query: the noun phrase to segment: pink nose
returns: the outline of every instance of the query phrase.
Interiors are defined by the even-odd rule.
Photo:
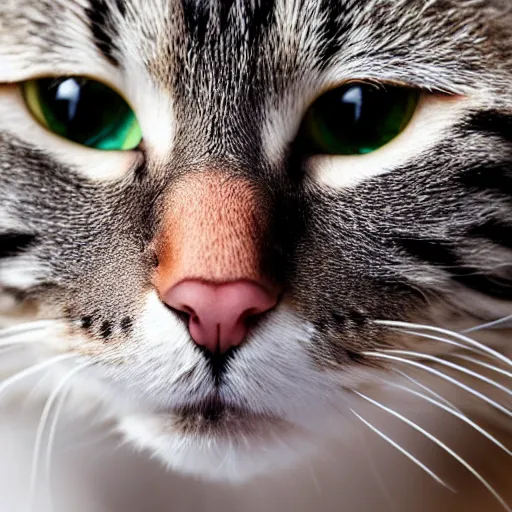
[[[163,298],[166,304],[189,315],[188,324],[190,335],[197,344],[203,346],[211,352],[226,352],[229,348],[239,346],[246,336],[248,329],[247,321],[271,309],[277,303],[277,294],[268,291],[258,284],[251,281],[238,281],[218,284],[195,280],[187,280],[179,283],[170,289]]]

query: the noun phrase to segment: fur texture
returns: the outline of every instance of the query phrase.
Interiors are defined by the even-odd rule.
[[[16,433],[12,457],[21,470],[10,480],[2,479],[10,502],[0,510],[21,510],[33,452],[24,453],[27,439],[32,439],[46,400],[73,367],[88,365],[71,379],[61,411],[60,450],[74,424],[86,424],[86,439],[97,429],[114,429],[112,437],[83,453],[108,453],[121,436],[139,455],[126,448],[108,458],[113,469],[108,475],[64,455],[56,456],[54,483],[63,474],[73,483],[60,499],[92,511],[142,510],[151,499],[155,510],[454,510],[501,510],[512,501],[507,484],[511,458],[463,420],[415,394],[431,388],[497,440],[510,446],[510,373],[506,374],[511,335],[506,323],[474,333],[473,345],[457,332],[512,314],[512,9],[506,0],[211,0],[5,0],[0,6],[0,302],[6,323],[45,319],[38,330],[5,338],[25,345],[0,357],[3,378],[62,353],[77,356],[48,368],[37,388],[29,378],[5,389],[4,429]],[[350,80],[394,83],[422,90],[421,102],[408,128],[391,143],[372,154],[355,157],[307,157],[294,142],[306,109],[322,92]],[[145,138],[142,147],[130,152],[101,152],[65,141],[39,126],[24,106],[18,83],[37,76],[91,76],[119,91],[135,109]],[[205,356],[191,340],[182,318],[163,304],[159,291],[182,278],[264,278],[282,291],[278,306],[256,324],[240,349],[220,363]],[[463,455],[492,490],[434,442],[364,396],[399,412]],[[385,433],[460,492],[455,497],[358,418]],[[451,333],[381,323],[382,319],[448,328]],[[44,497],[37,497],[38,512],[45,510]],[[418,504],[417,491],[424,488],[426,498]],[[135,496],[147,482],[142,503]],[[150,486],[144,473],[155,474]]]

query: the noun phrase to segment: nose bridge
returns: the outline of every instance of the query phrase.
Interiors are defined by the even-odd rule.
[[[217,172],[201,172],[184,177],[169,191],[161,230],[156,243],[156,249],[159,262],[156,278],[157,289],[168,289],[186,278],[214,282],[228,282],[242,279],[258,281],[262,279],[260,266],[262,241],[267,223],[267,214],[262,200],[258,196],[257,189],[245,178],[228,176]]]

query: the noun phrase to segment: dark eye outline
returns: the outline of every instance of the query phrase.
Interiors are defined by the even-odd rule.
[[[310,103],[303,116],[293,145],[305,157],[321,156],[342,157],[359,157],[376,152],[390,143],[405,131],[415,116],[421,103],[421,100],[425,92],[422,88],[386,82],[376,82],[372,80],[354,79],[345,82],[337,86],[329,88],[320,94]],[[308,126],[315,109],[337,94],[344,93],[357,86],[371,90],[389,92],[396,95],[403,95],[402,99],[407,101],[408,105],[404,105],[405,109],[404,116],[392,135],[382,138],[383,143],[374,143],[374,147],[365,151],[352,151],[346,150],[334,151],[320,145],[308,132]],[[364,145],[362,140],[360,147]]]
[[[35,121],[51,133],[59,137],[87,148],[104,151],[136,151],[141,145],[143,141],[141,128],[134,110],[122,94],[115,88],[110,85],[91,77],[79,75],[48,77],[43,76],[21,82],[19,85],[26,108]],[[38,89],[38,85],[43,81],[47,80],[60,81],[60,86],[68,80],[81,81],[89,85],[95,86],[101,90],[102,88],[114,98],[119,99],[119,105],[125,109],[125,113],[131,117],[125,125],[124,134],[122,138],[122,142],[115,147],[99,147],[100,140],[97,145],[84,142],[59,131],[53,126],[44,112],[41,103],[41,98]],[[110,130],[119,129],[119,125],[122,124],[120,119],[113,120],[113,124],[118,123],[117,129],[113,125]],[[114,137],[108,130],[109,126],[105,126],[105,134]]]

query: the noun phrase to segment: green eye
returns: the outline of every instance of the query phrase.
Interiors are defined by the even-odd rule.
[[[128,150],[136,148],[141,142],[141,130],[135,115],[125,100],[110,88],[98,82],[80,77],[38,79],[26,82],[22,86],[27,106],[36,119],[51,131],[65,138],[92,148],[107,150]]]
[[[306,153],[312,154],[353,155],[371,153],[388,143],[403,131],[411,119],[417,107],[420,93],[415,89],[387,86],[377,86],[366,83],[351,83],[330,91],[319,98],[308,110],[302,124],[299,140]]]

